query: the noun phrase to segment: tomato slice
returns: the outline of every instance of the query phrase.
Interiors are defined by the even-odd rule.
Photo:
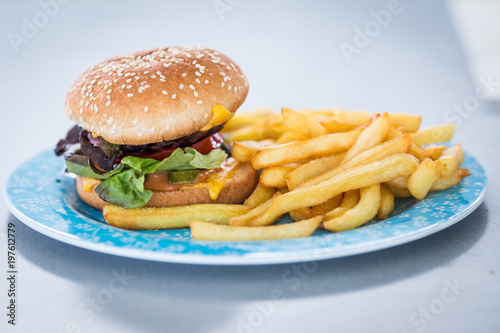
[[[196,150],[202,154],[207,154],[214,149],[220,148],[223,142],[223,138],[218,132],[190,146],[192,148]],[[178,147],[169,147],[152,152],[142,153],[130,156],[134,156],[142,158],[149,158],[161,161],[166,158],[170,156]],[[180,148],[185,148],[184,146]],[[117,163],[119,162],[117,159]]]

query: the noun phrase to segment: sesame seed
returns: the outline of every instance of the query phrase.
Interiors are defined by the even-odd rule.
[[[166,90],[163,90],[162,93],[166,95],[168,94]]]
[[[152,127],[150,131],[152,132],[156,131],[155,130],[154,126],[153,129]]]
[[[128,85],[127,84],[126,89],[128,89],[132,88],[132,85]]]
[[[106,106],[108,106],[112,103],[111,102],[109,99],[106,104]]]
[[[144,135],[143,134],[141,131],[138,135],[139,139],[140,138]]]
[[[197,97],[198,97],[198,94],[195,90],[194,92],[194,96]]]
[[[192,90],[196,90],[195,89],[194,85],[189,85],[189,89],[190,87]]]
[[[195,103],[200,104],[202,104],[202,102],[203,101],[199,100]]]
[[[135,118],[132,122],[135,126],[137,124],[139,119],[137,118]]]
[[[148,106],[145,106],[144,109],[145,112],[148,112],[149,108]]]
[[[110,95],[108,95],[105,97],[109,100],[110,99]]]
[[[166,130],[169,130],[170,128],[170,126],[168,124],[166,127]]]
[[[130,78],[126,80],[126,83],[129,83],[133,80],[131,79]]]
[[[122,88],[123,90],[126,86],[124,83],[122,86]]]
[[[209,83],[209,80],[205,80],[204,83],[207,84]]]
[[[225,81],[221,82],[221,86],[224,87],[225,86],[225,82],[223,82]]]
[[[132,93],[128,93],[127,95],[128,97],[132,97],[134,95]]]
[[[106,119],[108,115],[107,114],[107,113],[103,113],[103,115]]]
[[[200,76],[201,76],[201,73],[197,71],[196,70],[195,75]]]
[[[179,87],[179,89],[183,89],[184,85],[182,84],[180,84]]]
[[[172,99],[175,99],[176,98],[176,94],[173,94],[172,97]]]
[[[234,92],[236,93],[238,89],[237,87],[234,87]]]
[[[187,75],[187,73],[182,73],[182,77],[186,77]]]
[[[199,79],[197,77],[195,81],[199,84],[201,83]]]
[[[107,94],[109,95],[111,93],[112,89],[108,89],[110,90],[107,90]]]
[[[157,77],[156,75],[151,75],[151,79],[152,77],[153,79]]]

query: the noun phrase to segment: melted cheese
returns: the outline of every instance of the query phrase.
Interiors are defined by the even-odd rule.
[[[222,166],[222,170],[216,173],[212,174],[207,178],[205,182],[194,185],[196,187],[204,187],[208,189],[209,195],[212,200],[216,200],[218,197],[222,189],[228,180],[234,177],[235,174],[242,164],[238,161],[232,158],[228,159],[226,164]],[[180,190],[188,189],[191,187],[185,187]]]
[[[221,105],[215,105],[212,109],[212,118],[209,123],[204,126],[204,127],[199,130],[202,131],[206,131],[210,129],[215,126],[220,125],[226,122],[231,119],[233,115],[223,106]]]
[[[102,181],[97,179],[85,177],[83,177],[83,189],[87,192],[91,192],[93,188],[102,182]]]

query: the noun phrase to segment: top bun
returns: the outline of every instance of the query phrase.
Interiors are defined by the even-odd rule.
[[[88,131],[103,137],[106,141],[117,144],[140,145],[176,139],[198,131],[212,120],[212,107],[220,103],[233,114],[244,101],[248,92],[248,83],[239,66],[226,56],[211,49],[196,47],[166,47],[130,53],[102,62],[83,72],[73,85],[67,95],[64,109],[70,119],[77,121],[79,125]]]

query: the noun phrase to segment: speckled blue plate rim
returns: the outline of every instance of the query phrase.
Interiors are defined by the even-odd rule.
[[[370,252],[387,248],[422,238],[446,228],[463,219],[475,210],[484,201],[487,185],[487,174],[475,158],[467,153],[463,167],[468,168],[472,174],[457,185],[444,191],[433,192],[420,202],[414,199],[397,199],[394,213],[387,219],[382,221],[374,220],[357,229],[339,233],[332,233],[319,229],[309,238],[253,242],[217,242],[191,240],[189,229],[178,229],[151,231],[122,230],[108,225],[104,220],[101,213],[83,203],[76,194],[74,178],[64,172],[64,162],[49,150],[35,156],[16,169],[9,177],[5,191],[7,204],[13,215],[33,229],[47,236],[72,245],[99,252],[121,256],[147,260],[195,264],[238,265],[287,263],[328,259]],[[292,220],[287,216],[278,223],[286,223]]]

